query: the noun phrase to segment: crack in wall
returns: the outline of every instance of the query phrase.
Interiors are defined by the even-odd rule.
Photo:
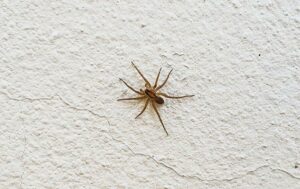
[[[33,98],[24,97],[20,98],[16,98],[12,97],[8,94],[4,92],[0,91],[0,93],[7,97],[9,99],[14,101],[23,102],[30,101],[28,102],[43,101],[55,100],[55,96],[56,97],[64,104],[70,108],[75,110],[78,111],[84,111],[88,112],[94,116],[95,116],[102,119],[104,118],[107,122],[110,127],[111,125],[107,117],[96,113],[91,110],[83,108],[79,108],[72,105],[61,97],[62,96],[58,95],[57,94],[51,97]],[[25,164],[24,157],[26,152],[27,144],[27,139],[25,136],[24,149],[22,153],[21,158],[23,162],[23,171],[20,177],[20,188],[23,188],[23,183],[25,172]]]
[[[277,168],[273,168],[268,165],[263,165],[256,168],[238,176],[230,178],[220,179],[205,179],[198,177],[200,176],[192,175],[186,175],[181,173],[174,168],[154,158],[153,156],[137,152],[134,151],[129,145],[124,142],[120,140],[116,139],[110,135],[109,139],[110,138],[115,141],[124,145],[133,155],[147,157],[145,158],[150,159],[153,161],[157,164],[162,166],[166,168],[178,176],[182,178],[184,178],[196,180],[203,182],[225,182],[223,181],[229,182],[240,179],[250,174],[254,174],[256,172],[261,169],[268,168],[272,170],[270,171],[278,171],[283,173],[291,177],[291,178],[298,179],[300,180],[300,177],[298,177],[292,174],[287,171]]]
[[[174,168],[168,165],[167,164],[156,159],[152,156],[134,151],[131,147],[124,142],[120,140],[116,139],[110,135],[109,134],[109,138],[125,146],[133,155],[147,157],[145,158],[150,159],[153,161],[158,165],[162,166],[169,170],[178,176],[182,178],[184,178],[196,180],[204,182],[223,182],[225,181],[230,182],[234,180],[240,179],[250,174],[254,174],[257,171],[261,169],[268,168],[273,172],[277,171],[289,176],[292,178],[300,180],[300,178],[285,170],[277,168],[272,168],[272,167],[268,165],[264,165],[260,166],[253,170],[251,170],[247,172],[236,177],[221,179],[205,179],[198,177],[200,176],[192,175],[186,175],[179,172]],[[57,94],[51,97],[36,98],[32,98],[24,97],[21,99],[12,97],[6,93],[0,91],[0,93],[7,97],[9,99],[16,101],[23,101],[21,102],[28,101],[32,102],[36,101],[55,100],[55,97],[59,97],[57,98],[64,104],[72,109],[76,110],[77,111],[85,111],[97,117],[102,119],[104,118],[107,122],[110,127],[111,125],[107,117],[103,115],[100,115],[96,113],[91,110],[84,108],[79,108],[72,105],[61,97],[61,96]],[[21,187],[23,182],[23,181],[24,171],[21,177]],[[26,147],[26,142],[25,145],[22,157],[24,156]]]
[[[79,108],[70,104],[70,103],[63,99],[60,95],[56,94],[55,95],[51,97],[33,98],[26,97],[18,98],[14,98],[7,94],[7,93],[0,91],[0,93],[7,97],[9,99],[15,101],[25,102],[27,101],[31,102],[40,101],[46,101],[55,100],[55,96],[56,97],[64,104],[72,109],[76,110],[77,111],[84,111],[88,112],[93,115],[99,118],[103,119],[103,118],[107,121],[108,125],[111,125],[109,121],[106,116],[102,115],[100,115],[96,113],[91,110],[83,108]]]
[[[104,118],[107,122],[109,126],[111,126],[110,122],[106,116],[102,115],[100,115],[96,113],[91,110],[83,108],[80,108],[73,106],[68,102],[64,100],[61,96],[57,95],[56,95],[60,100],[62,102],[67,106],[71,108],[72,109],[79,111],[86,111],[95,116],[102,119]]]
[[[24,157],[26,152],[27,146],[27,139],[25,136],[24,141],[24,149],[22,153],[21,158],[23,162],[22,161],[23,165],[22,163],[23,169],[23,170],[22,174],[20,178],[20,188],[24,188],[22,187],[23,183],[23,178],[25,174],[25,168],[26,162],[25,164]]]
[[[300,177],[298,177],[285,170],[277,168],[271,168],[272,171],[278,171],[283,173],[291,177],[292,178],[300,180]]]
[[[0,91],[0,93],[7,97],[9,99],[15,101],[25,102],[28,101],[32,102],[37,101],[43,101],[52,100],[54,99],[54,95],[53,97],[48,97],[34,98],[24,97],[20,98],[16,98],[12,97],[8,94],[4,92]]]

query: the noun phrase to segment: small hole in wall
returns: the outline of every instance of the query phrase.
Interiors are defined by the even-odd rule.
[[[261,54],[258,54],[258,56],[261,56]]]
[[[295,165],[295,169],[299,168],[298,167],[298,165]]]

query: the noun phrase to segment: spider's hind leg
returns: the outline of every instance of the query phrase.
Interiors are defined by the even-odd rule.
[[[156,105],[154,101],[150,101],[152,102],[152,105],[161,123],[165,132],[166,132],[167,136],[169,135],[165,127],[161,117],[157,109]]]
[[[170,96],[164,93],[157,93],[157,95],[159,95],[163,96],[167,98],[178,99],[182,98],[191,97],[195,96],[196,95],[191,95],[177,96]]]

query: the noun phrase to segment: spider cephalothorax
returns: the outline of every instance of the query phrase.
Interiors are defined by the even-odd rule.
[[[148,98],[150,98],[155,101],[155,102],[159,104],[163,104],[164,103],[164,99],[163,98],[156,95],[155,90],[144,89],[146,90],[144,91]]]
[[[134,88],[129,85],[122,79],[120,79],[127,87],[136,93],[140,95],[139,97],[129,98],[118,99],[118,101],[127,100],[137,100],[146,99],[146,101],[143,109],[142,110],[136,117],[137,119],[145,111],[150,101],[166,133],[168,136],[168,133],[166,129],[159,113],[157,109],[156,104],[164,104],[164,100],[161,96],[168,98],[177,99],[194,96],[195,95],[175,96],[170,96],[164,93],[158,91],[167,83],[165,82],[167,82],[172,71],[172,69],[169,73],[167,77],[162,84],[158,86],[158,82],[160,75],[161,71],[161,67],[158,74],[156,78],[155,84],[152,86],[150,83],[144,76],[141,72],[135,65],[132,61],[132,64],[137,71],[144,80],[146,82],[145,85],[145,89],[140,89],[140,91],[135,90]]]

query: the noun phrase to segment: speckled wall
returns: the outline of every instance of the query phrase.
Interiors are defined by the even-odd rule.
[[[257,189],[300,189],[300,25],[300,1],[264,0],[255,1],[219,0],[176,0],[132,1],[60,0],[52,1],[34,0],[22,1],[0,0],[0,178],[0,189],[63,189],[134,188]],[[151,105],[139,119],[134,118],[143,108],[144,101],[118,102],[117,99],[137,96],[118,79],[122,78],[139,90],[145,83],[131,65],[132,60],[152,83],[158,71],[162,67],[161,83],[172,67],[173,73],[162,91],[173,95],[196,94],[193,98],[174,100],[165,98],[165,104],[158,108],[169,134],[167,137]]]

